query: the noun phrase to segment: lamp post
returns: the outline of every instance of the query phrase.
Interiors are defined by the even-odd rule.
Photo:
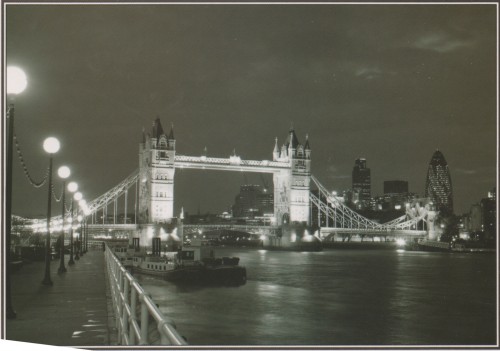
[[[50,262],[51,258],[50,233],[51,204],[52,192],[52,169],[53,159],[52,155],[60,150],[60,143],[55,137],[50,137],[44,140],[43,146],[44,150],[49,154],[48,192],[47,217],[47,232],[46,241],[45,264],[45,274],[44,278],[42,282],[43,285],[54,285],[50,277]]]
[[[64,239],[65,211],[65,198],[66,178],[68,178],[70,174],[70,169],[66,166],[61,166],[58,170],[58,174],[61,179],[63,179],[62,193],[61,197],[62,207],[62,217],[61,234],[60,238],[61,242],[60,253],[60,265],[57,273],[63,273],[67,271],[65,266],[64,257],[65,246],[64,245],[65,237]]]
[[[74,252],[73,245],[73,196],[71,197],[70,214],[70,219],[69,217],[70,223],[70,227],[69,231],[70,239],[70,258],[68,262],[69,265],[73,265],[75,263],[73,257]],[[72,193],[76,192],[78,188],[78,184],[75,182],[70,182],[67,187],[69,192]]]
[[[82,215],[78,215],[77,218],[80,228],[80,233],[79,237],[80,237],[79,245],[79,249],[80,257],[82,257],[84,253],[83,251],[84,245],[84,241],[83,224],[83,217]]]
[[[75,259],[78,260],[80,259],[79,252],[79,239],[78,237],[76,244],[76,250]],[[76,192],[73,197],[75,199],[73,200],[79,201],[81,200],[83,196],[81,192]]]
[[[86,213],[87,205],[86,200],[83,199],[79,201],[79,205],[83,215],[82,218],[82,222],[81,229],[83,241],[82,253],[87,253],[88,239],[88,232],[86,226]]]
[[[6,175],[6,205],[5,209],[6,247],[6,315],[7,319],[14,319],[17,315],[12,306],[11,297],[10,270],[11,233],[12,201],[12,181],[13,147],[14,119],[14,102],[9,102],[7,113],[8,127],[7,154]],[[22,70],[16,67],[7,67],[7,92],[9,100],[13,100],[14,96],[24,91],[27,85],[27,81],[26,76]]]
[[[87,254],[88,250],[88,227],[87,216],[85,216],[84,221],[85,238],[85,251]]]

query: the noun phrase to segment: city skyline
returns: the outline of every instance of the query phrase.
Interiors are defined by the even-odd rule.
[[[143,128],[148,130],[158,115],[166,130],[173,122],[178,154],[199,156],[207,146],[207,156],[229,157],[234,151],[244,159],[271,160],[275,136],[282,145],[292,124],[302,144],[309,135],[313,173],[331,190],[341,191],[350,188],[352,166],[355,159],[364,158],[370,163],[372,196],[383,195],[383,181],[397,179],[409,181],[410,191],[423,195],[428,162],[436,149],[442,150],[448,162],[453,184],[455,213],[464,213],[496,186],[496,7],[492,5],[330,5],[298,6],[234,5],[109,5],[105,6],[67,5],[8,5],[6,13],[6,64],[22,67],[28,75],[28,88],[16,101],[16,134],[27,165],[34,178],[42,176],[48,160],[41,147],[44,138],[52,134],[61,140],[61,151],[55,155],[55,168],[64,163],[72,168],[72,179],[76,180],[89,201],[113,187],[139,166],[138,153]],[[216,212],[229,208],[244,179],[240,173],[176,171],[176,208]],[[30,187],[16,158],[14,159],[13,214],[38,215],[46,212],[45,192]],[[246,174],[254,183],[261,184],[259,175]]]

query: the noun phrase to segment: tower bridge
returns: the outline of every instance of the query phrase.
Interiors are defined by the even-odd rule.
[[[304,146],[300,142],[295,132],[292,128],[280,148],[276,137],[271,160],[245,160],[235,154],[225,158],[176,154],[176,142],[172,127],[168,135],[164,131],[159,119],[155,119],[151,133],[143,133],[142,141],[139,146],[139,168],[114,187],[79,209],[87,230],[94,231],[127,231],[140,238],[141,244],[146,245],[155,237],[171,233],[182,225],[180,233],[223,229],[247,232],[256,235],[264,235],[270,237],[285,236],[291,242],[291,235],[296,236],[292,226],[306,228],[304,235],[314,235],[320,240],[330,239],[336,235],[349,235],[354,233],[366,236],[398,236],[413,237],[432,236],[434,232],[434,220],[436,213],[425,206],[408,204],[404,215],[387,223],[378,223],[362,216],[344,204],[342,200],[326,189],[311,173],[311,148],[306,134]],[[174,182],[175,168],[268,173],[273,174],[274,196],[274,215],[269,226],[259,226],[231,224],[187,225],[174,215]],[[51,217],[51,231],[61,230],[71,214],[67,211],[64,222],[60,216]],[[46,220],[32,220],[31,227],[37,231],[46,230]],[[311,227],[314,210],[318,214],[318,225],[322,222],[319,217],[324,218],[325,225],[314,229]],[[122,198],[125,216],[121,224],[117,219],[118,203]],[[133,209],[134,215],[127,220],[127,213]],[[111,219],[107,209],[113,204]],[[129,198],[134,198],[134,203],[129,205]],[[311,192],[311,187],[318,189]]]
[[[159,119],[155,119],[151,134],[143,132],[143,140],[139,147],[139,202],[138,214],[140,223],[170,223],[174,215],[174,177],[176,168],[207,169],[229,171],[247,171],[273,174],[274,192],[274,225],[280,225],[295,221],[310,225],[310,202],[309,204],[311,151],[307,135],[305,145],[299,142],[294,130],[290,130],[284,143],[280,149],[276,138],[275,142],[272,160],[242,160],[240,156],[234,154],[227,158],[208,157],[204,155],[199,157],[176,155],[176,143],[172,127],[168,136],[164,131]]]

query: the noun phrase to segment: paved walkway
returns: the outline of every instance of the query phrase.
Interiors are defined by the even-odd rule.
[[[51,276],[54,286],[46,286],[41,284],[44,274],[45,262],[35,262],[27,264],[11,275],[12,304],[17,314],[17,319],[6,320],[6,339],[25,342],[62,346],[95,346],[116,345],[116,336],[112,319],[107,278],[104,261],[104,253],[99,250],[90,250],[71,266],[67,265],[69,257],[65,255],[67,272],[62,274],[58,274],[59,258],[51,262]]]

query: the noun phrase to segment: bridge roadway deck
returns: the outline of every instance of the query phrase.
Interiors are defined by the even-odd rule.
[[[78,346],[82,347],[116,345],[116,333],[105,269],[104,254],[101,250],[90,250],[71,266],[66,265],[67,273],[58,274],[59,259],[51,261],[51,278],[54,286],[46,286],[41,284],[44,274],[45,262],[26,263],[17,271],[12,273],[11,278],[12,303],[17,315],[16,319],[5,320],[6,334],[6,339],[16,341],[32,343],[74,347]],[[66,262],[70,258],[66,255]]]

